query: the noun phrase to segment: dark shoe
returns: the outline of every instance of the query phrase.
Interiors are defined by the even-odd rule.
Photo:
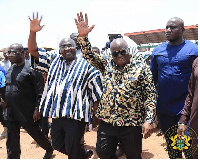
[[[93,151],[91,150],[85,150],[85,159],[87,159],[91,158],[92,154],[93,156]]]
[[[117,148],[116,155],[117,157],[121,157],[124,153],[124,152],[120,147],[118,150]]]
[[[53,149],[49,149],[51,150],[47,150],[43,158],[44,159],[52,159],[53,151]]]

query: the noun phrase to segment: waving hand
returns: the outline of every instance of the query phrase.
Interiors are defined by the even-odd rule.
[[[38,17],[38,13],[37,11],[36,17],[36,19],[33,12],[33,16],[32,20],[29,16],[30,24],[30,31],[33,32],[37,32],[41,30],[44,26],[45,25],[40,26],[40,23],[42,19],[42,15],[39,20]]]
[[[92,25],[90,28],[88,25],[88,18],[86,13],[85,16],[85,20],[84,20],[82,12],[79,13],[81,14],[77,13],[77,20],[75,17],[75,23],[77,27],[79,35],[79,36],[83,37],[87,36],[90,31],[91,33],[91,31],[94,27],[96,25]]]

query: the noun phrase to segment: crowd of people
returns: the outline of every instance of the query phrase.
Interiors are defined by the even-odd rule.
[[[30,32],[28,40],[28,48],[24,48],[21,44],[17,43],[12,44],[7,48],[3,50],[4,58],[0,63],[0,81],[1,101],[0,120],[5,130],[0,134],[0,139],[7,138],[6,145],[8,158],[19,159],[21,154],[20,143],[20,128],[22,127],[46,152],[43,159],[52,159],[53,151],[56,150],[67,155],[69,159],[89,159],[92,155],[94,151],[85,149],[83,144],[85,128],[89,123],[94,127],[98,126],[96,144],[96,151],[99,158],[108,159],[115,159],[119,157],[119,150],[129,159],[141,159],[142,149],[142,140],[150,137],[153,131],[155,119],[159,121],[159,126],[166,140],[169,158],[182,158],[182,149],[176,149],[172,148],[172,137],[178,135],[183,137],[189,129],[188,136],[191,138],[189,147],[183,151],[186,158],[198,158],[197,140],[198,128],[198,46],[190,41],[183,39],[184,27],[184,21],[180,18],[174,17],[169,20],[166,25],[165,33],[167,41],[157,46],[153,51],[142,54],[136,49],[128,44],[121,34],[110,36],[103,52],[97,47],[91,45],[88,36],[94,27],[94,25],[88,27],[88,16],[80,11],[75,19],[75,23],[78,31],[62,39],[59,44],[59,50],[48,51],[38,48],[36,40],[36,35],[45,27],[40,25],[42,18],[37,13],[30,17]],[[51,125],[47,120],[52,119]],[[191,129],[195,134],[191,135]],[[48,138],[50,128],[50,139]]]

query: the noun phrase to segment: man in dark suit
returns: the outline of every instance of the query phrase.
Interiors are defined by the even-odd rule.
[[[11,62],[13,64],[8,71],[6,75],[6,89],[5,98],[7,114],[6,114],[8,133],[6,145],[7,145],[7,149],[8,159],[19,159],[21,154],[20,145],[20,127],[23,127],[27,132],[46,152],[43,158],[46,159],[52,158],[53,150],[50,142],[47,138],[42,132],[37,121],[40,119],[40,114],[38,108],[43,90],[44,84],[43,77],[41,73],[37,71],[32,69],[29,64],[25,63],[25,55],[23,45],[15,43],[10,46],[8,50],[8,55]]]

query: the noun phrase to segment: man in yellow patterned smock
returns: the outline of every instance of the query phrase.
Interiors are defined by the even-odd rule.
[[[121,142],[122,147],[126,155],[126,158],[136,159],[141,158],[142,148],[142,137],[147,138],[151,135],[153,129],[152,125],[155,115],[156,96],[157,96],[155,87],[152,79],[152,75],[149,66],[144,62],[131,59],[126,41],[122,38],[118,38],[112,41],[110,48],[112,55],[112,60],[107,61],[100,55],[93,53],[91,49],[91,45],[87,37],[89,32],[94,28],[94,24],[89,28],[87,15],[86,13],[84,19],[81,11],[75,20],[79,34],[78,41],[80,43],[83,55],[91,64],[101,71],[102,75],[103,93],[100,104],[96,111],[96,115],[100,120],[99,129],[98,127],[96,150],[99,157],[105,159],[116,159],[115,151],[116,152],[118,142]]]

